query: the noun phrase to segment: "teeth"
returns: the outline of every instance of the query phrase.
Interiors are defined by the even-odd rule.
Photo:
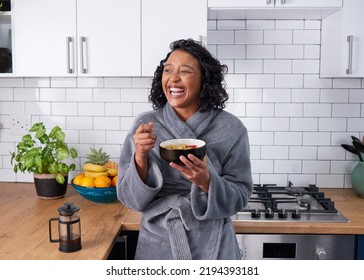
[[[175,96],[180,95],[181,95],[186,91],[182,88],[171,87],[170,90],[170,94]]]

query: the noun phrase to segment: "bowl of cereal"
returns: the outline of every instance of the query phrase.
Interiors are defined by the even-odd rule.
[[[206,154],[206,143],[202,140],[198,139],[186,138],[180,138],[178,139],[174,139],[163,141],[159,146],[160,150],[160,154],[163,159],[169,162],[174,162],[178,164],[183,165],[179,158],[183,156],[187,157],[188,154],[192,154],[201,160]]]

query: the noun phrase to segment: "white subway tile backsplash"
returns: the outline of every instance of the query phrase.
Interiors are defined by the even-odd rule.
[[[344,175],[324,175],[318,174],[316,178],[316,184],[321,187],[324,188],[326,187],[331,188],[340,188],[343,186],[344,182]]]
[[[39,88],[44,87],[50,87],[50,78],[25,78],[24,81],[24,87],[35,87]]]
[[[27,101],[29,102],[25,102],[25,112],[26,114],[35,115],[41,115],[39,116],[48,115],[52,115],[51,106],[52,108],[52,103],[50,102],[31,102]],[[60,114],[63,114],[68,111],[63,111],[65,112],[60,112]]]
[[[320,118],[319,121],[319,131],[332,131],[330,132],[337,131],[346,131],[346,118]]]
[[[361,86],[361,80],[359,79],[341,79],[335,78],[337,79],[333,79],[333,87],[336,88],[346,88],[344,89],[351,88],[360,88]]]
[[[302,133],[300,132],[275,132],[274,137],[274,144],[277,145],[289,145],[287,146],[294,145],[302,145]]]
[[[77,103],[79,104],[73,103],[66,103],[72,105],[72,111],[81,116],[104,116],[105,114],[105,107],[104,103]]]
[[[310,161],[308,160],[304,160],[302,166],[302,173],[311,173],[328,174],[330,170],[330,161],[318,160]]]
[[[287,118],[262,118],[262,130],[265,131],[288,131],[289,129],[289,119]]]
[[[303,112],[302,104],[286,103],[279,103],[275,104],[275,117],[298,117],[302,116]]]
[[[63,88],[73,88],[77,87],[77,78],[73,77],[72,78],[64,77],[66,78],[58,77],[54,77],[50,79],[51,87],[54,88],[62,87]]]
[[[61,88],[42,88],[40,89],[39,90],[39,101],[51,101],[55,102],[59,101],[62,102],[66,101],[66,96],[65,89]]]
[[[332,107],[332,116],[335,117],[360,117],[360,111],[361,105],[359,104],[333,104]]]
[[[304,21],[302,20],[276,20],[275,29],[291,29],[289,30],[298,29],[304,29]]]
[[[264,33],[264,44],[292,44],[292,30],[265,30]]]
[[[264,62],[264,68],[263,72],[266,73],[292,73],[292,61],[290,60],[279,60],[265,59]]]
[[[290,118],[290,131],[317,131],[318,129],[318,118]]]
[[[260,20],[250,19],[246,21],[246,29],[256,29],[260,30],[273,29],[275,28],[275,21],[273,20]]]
[[[262,73],[263,71],[263,61],[261,60],[236,60],[235,63],[235,73]]]
[[[321,89],[321,93],[320,100],[322,103],[341,103],[348,102],[349,98],[348,97],[349,93],[348,89]]]
[[[52,104],[51,102],[51,107],[52,115],[67,115],[65,116],[74,115],[83,114],[82,110],[83,109],[79,110],[78,109],[77,103],[63,102],[53,102]],[[85,106],[96,107],[95,104],[88,104]],[[80,104],[80,107],[85,107]],[[91,113],[93,111],[90,111],[90,115]]]
[[[229,73],[225,78],[229,99],[225,110],[237,116],[248,129],[254,183],[274,183],[284,185],[291,181],[296,185],[316,184],[320,187],[351,187],[350,173],[353,167],[358,161],[358,157],[346,151],[339,145],[343,143],[351,144],[351,134],[360,138],[364,137],[364,79],[350,78],[319,78],[321,20],[222,20],[208,20],[207,47],[212,54],[229,67]],[[7,150],[14,149],[20,137],[10,135],[10,114],[30,114],[32,123],[42,121],[48,126],[60,125],[65,128],[68,143],[77,148],[80,156],[78,162],[83,163],[90,147],[103,148],[117,161],[124,141],[137,115],[153,108],[148,100],[152,77],[35,77],[16,78],[9,77],[0,79],[0,181],[34,181],[30,174],[14,174]]]
[[[92,102],[92,96],[93,90],[90,88],[66,88],[66,101],[69,102]]]
[[[263,89],[263,102],[290,102],[291,96],[291,90],[289,89],[281,89],[277,88],[279,89]]]
[[[307,146],[311,145],[316,146],[329,146],[330,144],[330,133],[328,132],[303,132],[303,145],[307,145]]]
[[[106,88],[108,89],[102,88],[98,88],[93,90],[93,101],[96,102],[120,102],[121,100],[121,94],[120,89],[116,89]]]
[[[247,45],[246,48],[247,55],[245,56],[249,59],[273,59],[274,57],[274,49],[275,51],[274,45]]]
[[[217,21],[217,29],[221,30],[222,29],[233,29],[231,30],[238,29],[245,29],[246,27],[246,21],[244,20],[220,20],[222,21]],[[211,30],[215,25],[216,27],[216,24],[211,26]]]
[[[217,57],[219,60],[222,59],[245,59],[246,55],[245,45],[218,45],[217,48]]]
[[[289,174],[302,173],[301,171],[302,167],[302,162],[298,160],[275,160],[274,163],[274,173],[285,173]]]
[[[317,159],[317,147],[309,146],[290,146],[289,149],[289,159],[304,160],[313,160]]]
[[[309,104],[304,104],[303,112],[303,116],[308,117],[330,117],[332,113],[332,108],[331,104],[327,104],[311,103],[307,103]]]
[[[207,33],[207,43],[210,44],[234,44],[234,31],[222,30],[208,30]]]
[[[292,73],[311,73],[309,74],[319,73],[319,61],[317,60],[309,60],[305,59],[307,60],[293,60],[292,69]]]
[[[274,86],[274,75],[270,74],[247,74],[246,77],[247,82],[246,85],[247,88],[273,88]]]
[[[275,58],[278,59],[303,59],[304,54],[304,50],[303,45],[276,45],[275,48]]]
[[[39,89],[37,88],[15,88],[14,91],[14,101],[39,101]]]
[[[303,75],[299,74],[291,74],[293,75],[285,74],[278,74],[276,75],[275,76],[275,87],[280,88],[302,88],[303,86]]]
[[[320,44],[321,41],[320,30],[294,30],[293,33],[293,44]]]

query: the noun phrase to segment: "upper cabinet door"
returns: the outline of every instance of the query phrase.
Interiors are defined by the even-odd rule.
[[[12,35],[14,39],[13,52],[14,71],[17,76],[56,76],[75,75],[74,71],[76,64],[74,59],[75,51],[76,25],[76,4],[75,0],[65,0],[61,1],[55,0],[17,0],[12,2],[12,12],[13,30]]]
[[[155,71],[161,60],[165,58],[167,54],[170,50],[169,45],[174,41],[180,39],[186,39],[191,38],[200,41],[205,41],[207,34],[207,0],[186,0],[182,1],[178,0],[142,0],[142,76],[153,76]]]
[[[290,8],[294,7],[299,8],[333,8],[342,7],[342,0],[208,0],[208,7],[211,8],[262,8],[283,7]]]
[[[364,19],[362,11],[364,10],[364,1],[360,0],[345,0],[343,8],[340,12],[334,14],[322,20],[321,56],[320,77],[347,77],[351,78],[356,77],[364,77]]]
[[[141,74],[141,61],[140,57],[141,47],[140,30],[141,26],[140,21],[140,0],[105,0],[101,1],[97,0],[77,0],[77,30],[78,52],[78,75],[97,76],[134,76]]]
[[[342,0],[275,0],[275,5],[276,7],[287,8],[334,8],[342,7]]]

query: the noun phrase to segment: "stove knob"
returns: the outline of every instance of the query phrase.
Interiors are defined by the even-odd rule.
[[[254,209],[252,213],[251,211],[251,217],[254,218],[260,218],[261,213],[260,213],[258,209]]]
[[[287,217],[288,216],[286,211],[284,210],[286,209],[281,209],[279,213],[278,212],[278,217],[281,219],[286,219]]]
[[[316,254],[319,260],[325,260],[327,256],[327,254],[324,248],[320,247],[319,246],[316,250]]]
[[[292,218],[297,219],[299,219],[301,216],[301,214],[298,209],[295,209],[293,213],[292,211]]]
[[[269,218],[270,219],[274,217],[274,213],[269,207],[265,213],[265,218]]]

